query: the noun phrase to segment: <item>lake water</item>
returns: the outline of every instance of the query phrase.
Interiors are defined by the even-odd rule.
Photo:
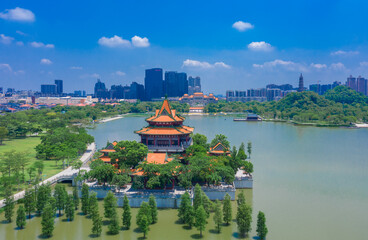
[[[250,236],[255,236],[256,222],[256,216],[259,210],[265,212],[269,231],[268,239],[277,240],[344,239],[368,239],[368,129],[324,128],[295,126],[283,123],[261,122],[233,122],[231,117],[190,116],[186,120],[184,124],[195,127],[195,133],[205,134],[210,141],[215,135],[220,133],[227,136],[232,145],[239,146],[241,142],[252,141],[253,147],[251,159],[254,164],[254,190],[243,190],[246,194],[247,202],[253,205],[253,229]],[[89,131],[95,138],[98,148],[103,148],[107,141],[122,140],[139,140],[138,136],[132,132],[146,125],[143,117],[127,117],[122,119],[101,124]],[[198,237],[196,229],[188,230],[181,225],[174,222],[177,220],[177,210],[168,209],[159,211],[159,222],[152,226],[147,239],[189,239]],[[64,222],[60,219],[56,220],[55,230],[53,239],[87,239],[91,231],[91,220],[81,216],[77,216],[74,222]],[[41,231],[40,218],[37,217],[29,221],[25,230],[14,230],[15,224],[0,223],[0,233],[4,239],[33,239],[38,237]],[[215,233],[211,214],[203,239],[233,239],[237,237],[236,222],[224,227],[221,234]],[[101,239],[136,239],[142,236],[133,224],[132,229],[123,231],[117,236],[106,235],[107,227],[103,228]],[[235,219],[235,202],[233,207]],[[5,218],[2,213],[1,219]]]

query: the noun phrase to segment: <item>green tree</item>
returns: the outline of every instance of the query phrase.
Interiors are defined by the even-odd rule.
[[[102,217],[99,216],[99,214],[95,216],[96,217],[92,219],[93,221],[92,233],[96,236],[100,236],[102,231]]]
[[[208,218],[210,215],[210,213],[213,208],[213,204],[209,199],[207,195],[202,191],[202,203],[204,204],[202,204],[206,212]]]
[[[75,214],[74,199],[73,195],[68,195],[65,207],[65,211],[66,217],[68,220],[69,221],[73,221],[74,219]]]
[[[247,144],[247,151],[250,159],[251,156],[252,150],[252,143],[249,141]]]
[[[119,228],[120,230],[119,224],[119,220],[117,215],[115,211],[115,214],[110,218],[110,222],[108,226],[109,232],[110,234],[114,235],[119,233]]]
[[[115,216],[116,214],[117,200],[114,194],[110,191],[109,191],[104,199],[104,216],[107,218],[111,218]]]
[[[248,206],[244,203],[239,206],[238,207],[236,219],[237,223],[238,229],[240,236],[245,237],[251,229],[252,215],[251,217],[252,211],[252,210],[250,206]]]
[[[152,218],[152,223],[156,223],[158,218],[158,214],[156,201],[154,196],[151,194],[149,198],[149,202],[148,202],[150,206],[150,210]]]
[[[189,193],[186,191],[181,197],[181,202],[178,211],[178,216],[181,222],[186,223],[185,221],[185,217],[186,213],[188,210],[189,206],[192,206],[191,201]]]
[[[139,210],[136,218],[136,222],[139,227],[140,223],[140,222],[143,216],[147,216],[146,217],[149,225],[150,224],[152,223],[152,218],[151,209],[148,203],[146,202],[142,202],[142,203]]]
[[[14,199],[12,195],[11,187],[9,185],[5,190],[5,200],[4,204],[5,204],[4,210],[5,214],[5,219],[9,222],[11,222],[13,217],[15,204]]]
[[[237,153],[237,157],[239,160],[240,161],[246,160],[247,158],[247,156],[245,152],[245,146],[243,142],[242,142]]]
[[[113,178],[116,174],[116,169],[113,165],[109,164],[106,164],[99,160],[96,161],[98,162],[102,162],[102,164],[97,164],[93,166],[92,164],[91,169],[88,173],[89,177],[96,179],[99,183],[103,183],[104,185],[107,183],[112,182]]]
[[[23,206],[24,205],[20,205],[17,211],[16,224],[18,228],[23,229],[25,227],[26,223],[26,215],[25,210]]]
[[[226,148],[230,149],[230,142],[228,141],[226,136],[221,134],[217,134],[213,140],[211,142],[211,147],[213,147],[217,144],[220,143],[226,147]]]
[[[98,213],[99,215],[98,209],[98,205],[97,194],[94,192],[93,191],[89,197],[89,213],[92,219],[96,217],[97,217]]]
[[[241,204],[245,204],[246,203],[245,196],[243,191],[240,191],[240,194],[239,192],[237,202],[238,208]]]
[[[197,133],[192,136],[193,144],[193,145],[197,145],[201,146],[206,149],[208,148],[207,141],[207,137],[204,135]]]
[[[202,195],[202,191],[200,185],[198,183],[195,185],[194,192],[194,197],[193,204],[194,210],[197,210],[199,206],[203,205]]]
[[[131,209],[129,204],[129,200],[126,195],[124,195],[123,204],[123,214],[122,218],[123,226],[129,229],[131,224]]]
[[[49,200],[49,202],[52,207],[54,216],[56,216],[57,208],[57,202],[55,198],[56,197],[50,197]]]
[[[54,229],[54,211],[52,208],[51,204],[47,203],[44,208],[43,212],[42,213],[42,222],[41,220],[42,228],[42,235],[46,237],[51,237]]]
[[[130,182],[130,178],[128,174],[115,174],[112,179],[111,184],[116,185],[119,190],[120,190],[121,186],[123,186],[128,183]]]
[[[128,168],[137,166],[139,162],[143,161],[146,156],[148,152],[148,148],[144,144],[136,142],[137,141],[121,141],[113,148],[117,151],[108,155],[113,159],[118,159],[118,162],[119,168],[130,167]]]
[[[75,187],[73,189],[73,198],[75,210],[78,210],[79,206],[79,201],[80,203],[79,198],[78,189],[79,188]]]
[[[51,196],[51,189],[49,185],[41,185],[37,190],[37,201],[36,205],[37,211],[39,215],[42,213],[44,207],[49,200]]]
[[[195,227],[200,231],[200,235],[202,238],[202,231],[204,231],[206,227],[207,221],[207,215],[202,205],[200,205],[196,211],[195,216]]]
[[[8,133],[9,133],[6,127],[0,127],[0,145],[4,144],[3,143],[3,140],[7,137]]]
[[[195,222],[195,214],[194,207],[191,205],[189,205],[187,211],[185,213],[184,217],[184,221],[191,229]]]
[[[137,224],[139,228],[143,233],[144,234],[143,238],[146,238],[146,236],[149,230],[150,230],[149,227],[149,221],[147,216],[146,215],[143,215],[139,218],[139,222],[137,219]]]
[[[231,198],[229,194],[226,194],[224,199],[223,206],[223,220],[228,226],[232,219],[232,211],[231,202]]]
[[[223,216],[222,212],[221,205],[220,201],[216,200],[215,209],[215,213],[213,217],[213,219],[217,227],[218,232],[220,233],[221,229],[221,226],[223,222]]]
[[[56,208],[57,208],[59,212],[59,216],[61,216],[61,211],[64,210],[66,203],[68,199],[68,196],[66,190],[65,185],[61,184],[56,184],[54,192],[54,197],[56,201]]]
[[[82,186],[81,193],[81,209],[84,215],[87,215],[89,210],[89,189],[88,185],[84,183]]]
[[[80,174],[80,168],[82,167],[83,163],[79,158],[78,160],[74,161],[72,165],[72,169],[78,169],[78,170]]]
[[[36,202],[35,191],[32,189],[29,189],[25,190],[24,204],[25,210],[28,214],[28,218],[31,218],[31,215],[34,210],[35,212],[36,206]]]
[[[265,215],[263,212],[259,211],[257,218],[257,230],[256,228],[257,236],[258,236],[260,240],[264,240],[266,238],[268,231],[266,224],[266,220]]]

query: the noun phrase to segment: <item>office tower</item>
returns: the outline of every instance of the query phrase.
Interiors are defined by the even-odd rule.
[[[305,91],[304,90],[304,82],[302,74],[300,74],[299,81],[298,93],[299,92]]]
[[[163,97],[164,93],[163,88],[163,73],[161,68],[154,68],[152,69],[146,69],[145,72],[145,96],[146,100],[152,100],[152,98],[159,98]]]
[[[356,78],[352,77],[352,75],[350,75],[347,79],[346,86],[347,86],[354,90],[357,90],[357,87]]]
[[[321,85],[320,89],[320,93],[318,94],[322,95],[326,93],[327,91],[332,89],[332,85],[330,84],[324,84],[326,85]]]
[[[62,95],[63,93],[63,80],[55,80],[54,82],[57,87],[56,92],[58,95]]]
[[[356,80],[357,86],[357,91],[365,95],[367,95],[367,80],[360,76],[359,77],[358,76]]]
[[[201,88],[200,77],[195,77],[189,76],[188,81],[188,94],[191,95],[192,95],[196,92],[201,92]]]
[[[13,88],[7,88],[7,93],[12,93],[10,94],[15,93],[15,89]]]
[[[266,95],[267,101],[272,101],[277,99],[277,97],[281,97],[281,90],[279,89],[267,89]]]
[[[143,99],[144,101],[144,86],[141,84],[135,83],[137,82],[132,82],[130,86],[130,89],[131,99],[138,99],[142,101]]]
[[[42,84],[41,87],[41,93],[44,95],[55,95],[57,92],[57,85],[55,84]]]
[[[96,85],[95,83],[94,92],[94,96],[97,98],[102,99],[109,98],[109,94],[107,89],[106,88],[104,83],[99,80],[101,79],[98,79]]]
[[[0,87],[0,94],[3,94],[3,87]]]
[[[110,95],[112,99],[125,99],[124,92],[125,89],[124,88],[122,85],[112,85],[110,91]]]
[[[288,91],[293,89],[293,86],[290,84],[277,85],[275,84],[269,84],[265,87],[268,89],[279,89],[284,91]]]
[[[178,73],[174,71],[167,71],[169,72],[165,72],[165,80],[164,84],[165,94],[169,97],[178,97],[183,96],[183,95],[188,93],[188,82],[186,73]]]

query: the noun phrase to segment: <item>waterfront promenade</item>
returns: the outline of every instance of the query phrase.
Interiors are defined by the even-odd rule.
[[[60,181],[67,180],[71,180],[77,175],[79,171],[78,169],[73,169],[72,166],[71,166],[57,174],[49,178],[42,181],[42,182],[38,183],[38,185],[47,184],[53,184]],[[96,143],[92,143],[87,146],[87,150],[84,153],[80,158],[83,164],[81,170],[89,170],[87,163],[91,160],[93,156],[96,151]],[[14,200],[16,201],[24,197],[25,193],[25,189],[13,195]],[[5,205],[4,206],[5,199],[0,200],[0,208],[4,207]]]

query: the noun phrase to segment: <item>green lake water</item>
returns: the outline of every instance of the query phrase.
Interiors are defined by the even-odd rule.
[[[217,133],[225,134],[233,145],[239,146],[241,142],[251,141],[253,145],[251,158],[254,165],[254,190],[244,190],[248,203],[253,205],[253,229],[250,237],[255,236],[256,216],[259,210],[265,212],[269,231],[268,239],[277,240],[344,239],[368,239],[368,129],[324,128],[295,126],[283,123],[261,122],[233,122],[231,117],[190,116],[186,120],[184,124],[195,127],[195,132],[207,135],[210,141]],[[122,119],[101,124],[88,132],[95,137],[98,148],[104,147],[107,141],[122,140],[139,140],[138,136],[132,132],[146,125],[143,117],[127,117]],[[189,230],[177,222],[177,210],[167,209],[159,211],[159,222],[151,226],[147,239],[172,239],[176,240],[198,238],[198,231],[194,229]],[[92,220],[78,214],[73,222],[63,222],[64,217],[56,218],[54,236],[50,239],[90,239]],[[37,239],[41,232],[40,217],[35,217],[31,220],[27,220],[26,230],[15,230],[15,223],[0,223],[0,239]],[[237,239],[236,223],[223,227],[221,234],[216,233],[211,214],[203,239]],[[103,226],[103,234],[99,239],[136,239],[142,236],[134,224],[130,230],[122,230],[119,235],[111,236],[106,234],[107,226]],[[233,216],[235,219],[235,202],[233,202]],[[132,221],[135,222],[135,208]],[[5,218],[1,213],[0,221]]]

